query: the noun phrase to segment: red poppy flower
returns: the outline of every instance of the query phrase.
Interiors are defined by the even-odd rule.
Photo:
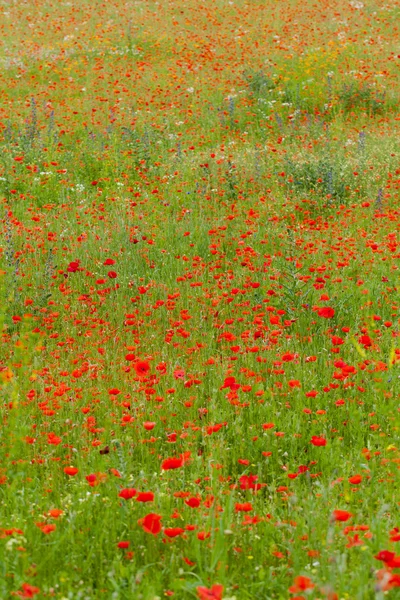
[[[196,588],[199,600],[222,600],[222,595],[224,589],[222,585],[218,584],[214,584],[210,589],[202,586],[199,586]]]
[[[317,436],[312,436],[312,438],[310,442],[313,445],[318,447],[319,446],[326,446],[327,442],[327,441],[325,438]]]
[[[249,512],[253,510],[253,507],[251,503],[250,502],[246,502],[244,503],[236,503],[235,506],[235,512]]]
[[[176,469],[182,467],[184,461],[180,458],[168,458],[163,461],[163,462],[161,466],[162,470],[167,470]]]
[[[275,427],[275,424],[273,423],[266,423],[262,425],[262,428],[265,430],[271,429]]]
[[[362,481],[362,476],[357,474],[349,478],[349,480],[348,480],[351,484],[356,485],[360,484]]]
[[[353,515],[350,512],[342,510],[337,509],[333,511],[332,516],[332,520],[335,521],[345,522],[350,519]]]
[[[133,498],[136,494],[137,493],[136,489],[132,488],[124,488],[119,492],[118,496],[126,500]]]
[[[186,498],[185,503],[186,505],[192,508],[196,508],[199,507],[200,503],[200,501],[198,498],[194,497],[191,497],[187,499]]]
[[[297,576],[294,580],[294,585],[293,585],[289,588],[289,592],[292,593],[302,592],[315,587],[315,585],[311,580],[310,578],[303,576]]]
[[[148,431],[152,430],[155,426],[156,425],[155,422],[148,422],[148,421],[143,423],[144,428]]]
[[[109,395],[116,396],[120,394],[121,393],[119,389],[117,388],[112,388],[108,391]]]
[[[261,485],[262,484],[255,484],[256,480],[257,482],[258,476],[249,474],[250,475],[243,475],[239,478],[240,488],[241,490],[245,490],[250,489],[256,490],[260,489]]]
[[[240,384],[236,383],[236,381],[235,377],[230,376],[225,378],[224,383],[220,388],[220,390],[222,390],[228,388],[232,391],[236,391],[237,390],[241,387]]]
[[[150,370],[150,366],[148,362],[146,361],[139,361],[134,364],[134,368],[136,373],[138,376],[142,376],[146,375],[149,371]]]
[[[145,503],[148,502],[153,502],[154,500],[154,493],[152,492],[139,492],[137,496],[136,501]]]
[[[305,465],[300,465],[298,468],[298,473],[304,473],[308,471],[309,471],[309,467]]]
[[[378,553],[378,554],[373,557],[378,560],[386,563],[391,562],[391,560],[395,557],[395,553],[387,550],[383,550]]]
[[[176,528],[168,528],[164,529],[164,535],[165,535],[170,538],[173,538],[183,534],[185,530],[184,529],[179,527],[174,527]]]
[[[19,591],[14,593],[15,595],[20,597],[21,598],[34,598],[34,596],[40,593],[40,588],[31,585],[27,583],[23,583],[22,585],[22,589]]]
[[[174,378],[177,379],[183,379],[185,375],[185,371],[183,369],[179,368],[178,368],[174,370]]]
[[[58,518],[59,517],[63,514],[63,510],[57,509],[52,509],[48,511],[47,516],[54,518]]]
[[[289,387],[293,388],[300,387],[301,387],[301,384],[299,380],[289,380],[288,383]]]
[[[179,457],[173,457],[165,459],[162,463],[161,468],[163,470],[167,470],[176,469],[182,467],[186,461],[188,457],[184,456],[186,455],[182,455]]]
[[[80,263],[80,262],[78,259],[77,261],[73,261],[69,263],[67,270],[67,271],[72,273],[78,271]]]
[[[142,527],[144,531],[153,535],[156,535],[160,533],[162,528],[161,520],[162,516],[154,513],[150,513],[143,518],[138,520],[138,524]]]
[[[395,542],[400,541],[400,532],[399,528],[395,527],[390,532],[390,541]]]
[[[56,530],[56,526],[55,524],[37,523],[35,524],[41,529],[42,533],[43,533],[47,535]]]
[[[396,569],[400,568],[400,556],[394,556],[391,560],[386,562],[386,566],[392,569]]]
[[[329,307],[323,307],[318,309],[318,316],[325,318],[331,318],[334,316],[335,312],[335,311],[333,308]]]
[[[91,487],[94,487],[97,481],[97,479],[96,474],[90,474],[85,477]]]
[[[372,346],[372,342],[371,338],[367,335],[363,335],[358,338],[358,342],[366,349]]]
[[[130,546],[130,542],[128,541],[121,541],[116,545],[121,549],[126,549]]]
[[[71,467],[65,467],[64,469],[64,473],[70,476],[74,476],[78,473],[78,469],[75,467]]]

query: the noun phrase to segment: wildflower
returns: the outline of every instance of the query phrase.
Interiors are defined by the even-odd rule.
[[[148,502],[153,502],[154,500],[154,493],[152,492],[139,492],[136,498],[136,501],[145,503]]]
[[[139,361],[134,364],[134,368],[137,375],[140,376],[146,376],[150,369],[150,364],[146,361]]]
[[[199,499],[195,497],[191,497],[187,499],[186,498],[185,503],[186,505],[192,508],[198,508],[200,505],[200,499]]]
[[[349,480],[348,480],[351,484],[356,485],[360,484],[362,481],[362,476],[357,474],[349,478]]]
[[[337,509],[333,511],[331,518],[332,521],[336,521],[345,522],[350,519],[353,515],[350,512],[342,510]]]
[[[381,561],[385,563],[385,565],[389,568],[400,568],[400,556],[396,556],[394,552],[383,550],[378,553],[375,557],[376,559]]]
[[[132,488],[125,488],[121,490],[120,491],[118,495],[118,496],[126,500],[133,498],[136,494],[137,493],[136,489]]]
[[[57,509],[52,509],[48,511],[47,516],[54,518],[58,518],[59,517],[63,514],[63,510]]]
[[[190,452],[185,452],[178,457],[174,457],[168,458],[163,461],[161,465],[161,469],[164,470],[169,470],[176,469],[181,467],[189,460],[190,456]]]
[[[223,384],[220,388],[220,390],[222,390],[228,388],[232,391],[236,391],[236,390],[240,389],[241,386],[236,381],[235,377],[229,376],[231,377],[226,377]]]
[[[153,535],[157,535],[161,532],[162,526],[161,522],[162,516],[154,513],[150,513],[141,519],[138,520],[138,523],[146,533],[149,533]]]
[[[400,587],[400,575],[396,574],[391,571],[387,569],[382,569],[377,572],[377,577],[378,581],[377,586],[377,591],[381,591],[386,592],[396,587]]]
[[[152,430],[155,427],[156,423],[154,422],[148,422],[148,421],[143,423],[143,427],[148,431]]]
[[[323,307],[318,309],[318,316],[319,316],[326,319],[331,318],[335,315],[335,311],[333,308],[329,307]]]
[[[78,469],[75,467],[69,466],[71,467],[66,467],[64,468],[64,472],[65,474],[70,476],[74,476],[78,473]]]
[[[184,370],[180,368],[176,368],[174,371],[174,378],[178,380],[181,379],[183,379],[185,375],[185,371]]]
[[[91,475],[87,475],[85,478],[88,482],[91,487],[94,487],[96,484],[97,479],[96,474],[89,474]]]
[[[400,541],[400,532],[399,528],[395,527],[390,532],[390,541],[395,542]]]
[[[179,527],[174,527],[176,528],[168,528],[164,529],[164,535],[165,535],[170,538],[173,538],[183,534],[185,530],[184,529]]]
[[[168,470],[175,469],[179,468],[183,466],[183,462],[182,458],[167,458],[162,462],[161,469],[164,470]]]
[[[111,388],[110,390],[109,388],[108,394],[112,396],[116,396],[120,394],[122,392],[117,388]]]
[[[293,388],[300,387],[301,387],[301,384],[299,380],[289,380],[288,383],[289,387]]]
[[[319,446],[326,446],[327,442],[327,440],[323,437],[316,436],[312,436],[312,438],[310,442],[313,445],[318,447]]]
[[[251,503],[250,502],[246,502],[244,503],[236,503],[235,506],[235,512],[249,512],[253,510],[253,507]]]
[[[34,596],[40,593],[40,588],[31,585],[27,583],[23,583],[21,587],[23,588],[19,591],[12,594],[21,598],[34,598]]]
[[[222,585],[218,584],[214,584],[210,589],[202,586],[199,586],[196,588],[199,600],[222,600],[223,589],[224,589]]]
[[[75,261],[70,262],[67,268],[67,272],[73,273],[79,270],[80,262],[81,261],[77,260]]]
[[[256,475],[250,475],[252,474],[248,475],[243,475],[239,478],[240,488],[242,490],[250,489],[257,490],[261,488],[261,484],[254,483],[256,482],[258,478]]]
[[[56,530],[56,526],[55,524],[37,523],[36,522],[36,526],[43,531],[41,532],[47,535]]]
[[[303,576],[297,576],[294,580],[294,584],[289,588],[289,592],[292,593],[296,593],[308,590],[308,589],[312,589],[316,586],[315,585],[310,578]]]
[[[372,346],[372,342],[371,338],[367,335],[361,335],[358,339],[359,344],[363,346],[366,349],[370,348]]]

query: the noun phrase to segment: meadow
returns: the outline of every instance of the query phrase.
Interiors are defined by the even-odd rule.
[[[400,369],[399,288],[400,226],[400,4],[398,0],[184,0],[99,1],[1,0],[0,21],[0,415],[0,597],[66,600],[368,600],[400,597]]]

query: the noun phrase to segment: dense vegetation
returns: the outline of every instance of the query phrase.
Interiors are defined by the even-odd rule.
[[[278,599],[363,600],[397,597],[400,585],[399,447],[399,228],[400,218],[399,1],[254,0],[101,2],[1,1],[0,76],[1,328],[0,598],[109,599]]]

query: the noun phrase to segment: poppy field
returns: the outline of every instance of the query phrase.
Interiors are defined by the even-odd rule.
[[[25,1],[2,1],[0,15],[0,332],[0,598],[75,600],[191,600],[367,600],[400,597],[400,330],[399,326],[400,220],[400,61],[399,44],[400,3],[396,0],[253,0]]]

